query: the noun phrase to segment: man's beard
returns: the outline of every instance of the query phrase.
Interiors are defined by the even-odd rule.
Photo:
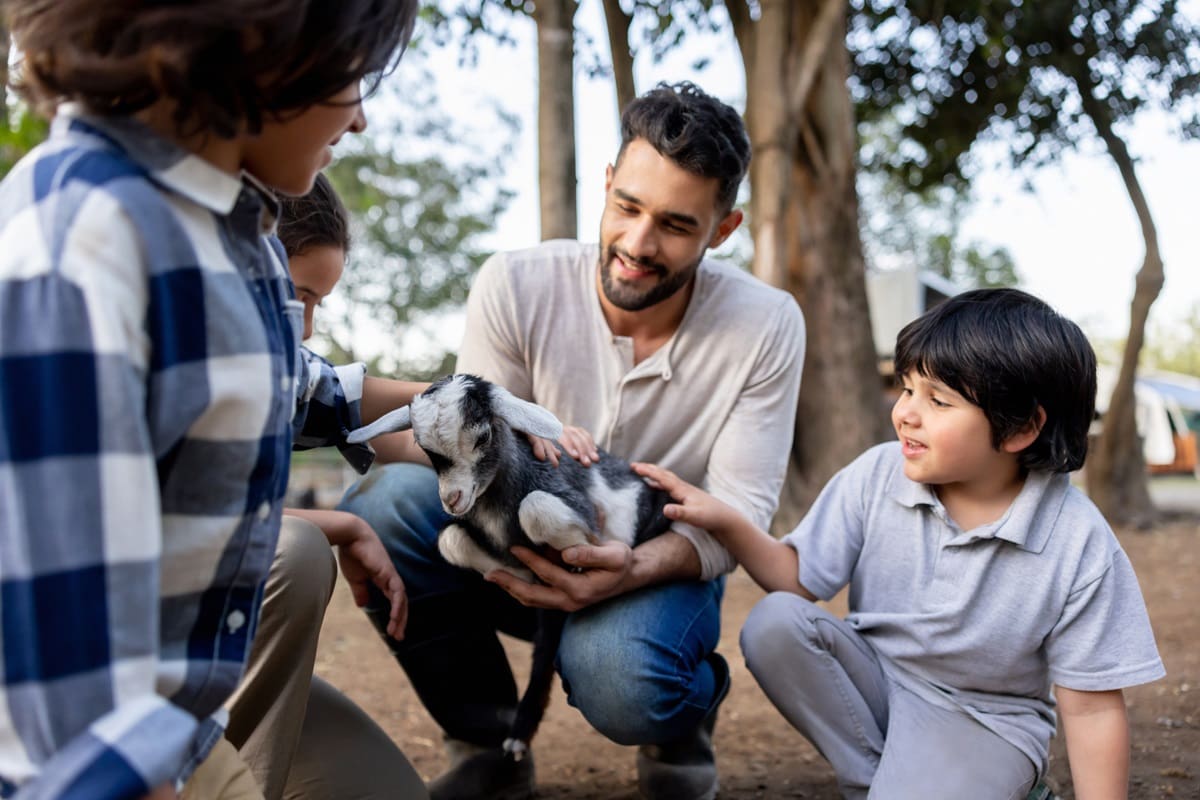
[[[646,290],[636,289],[613,276],[613,263],[618,251],[614,245],[608,245],[601,253],[600,273],[602,290],[608,301],[618,308],[627,311],[639,311],[657,304],[669,298],[689,283],[694,276],[699,265],[700,259],[685,269],[672,273],[660,263],[632,258],[622,252],[624,260],[641,268],[650,270],[658,276],[659,281]]]

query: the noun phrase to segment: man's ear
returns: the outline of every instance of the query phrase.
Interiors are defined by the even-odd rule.
[[[714,249],[724,242],[739,226],[743,220],[744,215],[741,210],[734,208],[720,221],[714,234],[708,245],[708,249]]]
[[[1001,445],[1001,450],[1008,453],[1018,453],[1026,449],[1036,441],[1044,426],[1047,418],[1044,408],[1039,404],[1033,417],[1019,430],[1007,438]]]

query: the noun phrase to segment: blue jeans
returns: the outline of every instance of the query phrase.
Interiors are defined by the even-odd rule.
[[[425,707],[450,737],[482,745],[499,745],[506,736],[518,698],[514,680],[496,631],[531,639],[537,615],[476,573],[447,564],[436,549],[437,534],[449,519],[440,505],[435,472],[426,467],[409,464],[380,465],[348,490],[339,508],[363,517],[380,536],[404,581],[410,602],[409,623],[402,642],[385,637]],[[728,687],[728,668],[715,650],[719,637],[723,580],[668,583],[635,591],[574,613],[568,616],[556,662],[568,699],[601,734],[622,745],[664,744],[692,734],[722,699]],[[378,627],[388,619],[382,596],[376,596],[366,610]]]

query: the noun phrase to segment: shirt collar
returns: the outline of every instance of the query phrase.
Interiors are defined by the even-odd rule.
[[[1031,471],[1027,476],[1021,490],[1003,516],[997,521],[972,530],[972,538],[1001,538],[1029,552],[1041,552],[1068,493],[1070,484],[1068,475],[1043,471]],[[927,506],[941,516],[946,512],[930,486],[913,481],[904,476],[902,458],[892,475],[887,494],[898,503],[907,507]]]
[[[53,125],[55,133],[79,131],[102,138],[119,148],[126,157],[145,169],[151,179],[165,188],[221,215],[227,215],[233,210],[242,191],[249,182],[224,172],[201,158],[185,150],[135,119],[128,117],[101,117],[90,115],[77,103],[65,103],[59,107]],[[254,181],[253,190],[262,196],[266,207],[273,212],[278,205],[272,193]],[[270,222],[273,226],[275,216],[272,212]]]

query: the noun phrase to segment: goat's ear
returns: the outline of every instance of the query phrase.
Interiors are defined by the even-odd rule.
[[[563,429],[562,423],[550,412],[538,405],[519,399],[501,387],[493,385],[491,399],[496,414],[513,428],[522,432],[547,439],[556,440],[562,435]]]
[[[347,437],[347,442],[353,444],[365,442],[377,436],[391,432],[407,430],[411,428],[411,414],[410,409],[407,405],[389,412],[370,424],[350,432]]]

